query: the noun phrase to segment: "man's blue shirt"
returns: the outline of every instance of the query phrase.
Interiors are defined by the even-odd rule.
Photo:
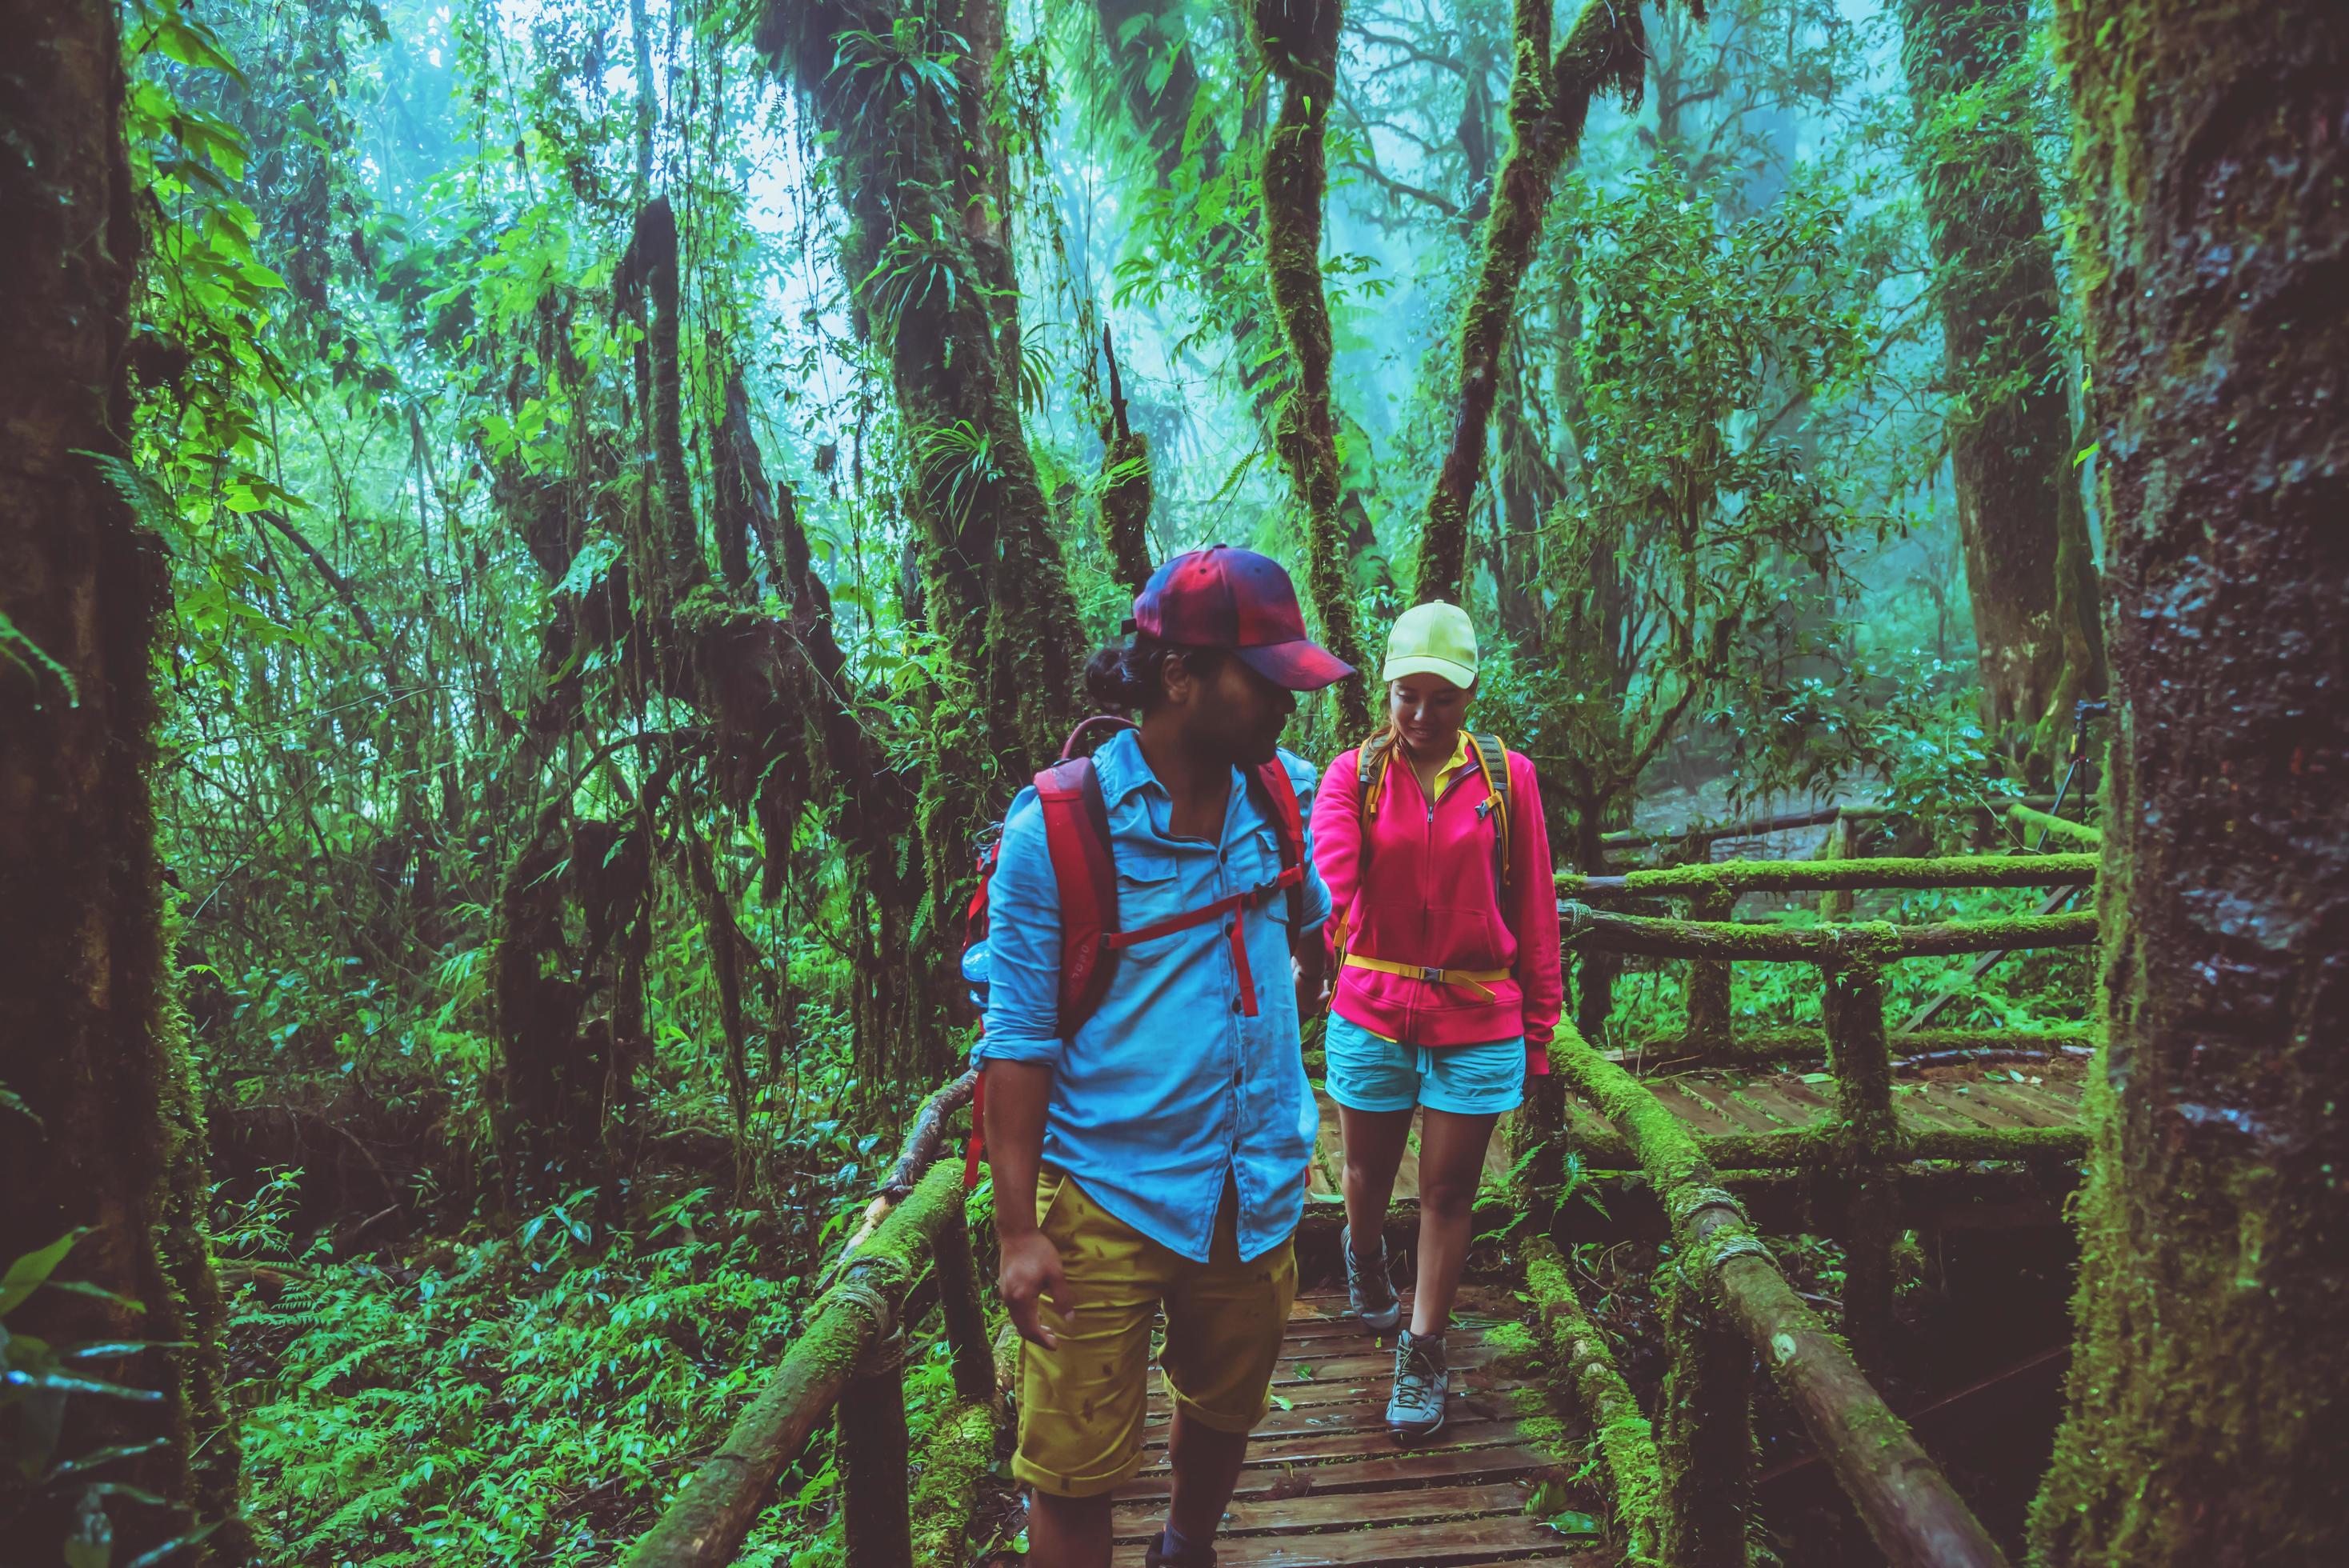
[[[1012,803],[989,889],[988,1004],[979,1057],[1046,1064],[1054,1069],[1041,1159],[1075,1178],[1109,1212],[1181,1255],[1206,1263],[1227,1172],[1237,1192],[1237,1250],[1247,1261],[1286,1240],[1300,1219],[1319,1113],[1303,1069],[1290,961],[1288,898],[1278,892],[1246,908],[1243,928],[1258,1013],[1244,1016],[1226,919],[1171,934],[1123,949],[1101,1006],[1067,1038],[1057,1019],[1062,926],[1041,811],[1030,789]],[[1271,882],[1281,870],[1276,829],[1237,769],[1218,843],[1171,834],[1172,800],[1130,731],[1120,733],[1093,755],[1107,810],[1117,876],[1118,926],[1133,930]],[[1313,864],[1309,839],[1304,853],[1306,940],[1318,941],[1331,899]],[[1280,755],[1309,824],[1318,769],[1285,750]]]

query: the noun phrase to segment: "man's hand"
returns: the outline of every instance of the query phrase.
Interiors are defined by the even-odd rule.
[[[1010,1320],[1022,1338],[1045,1349],[1057,1349],[1058,1337],[1042,1321],[1040,1301],[1049,1297],[1059,1310],[1067,1288],[1062,1262],[1055,1245],[1041,1231],[1032,1230],[1016,1236],[1000,1237],[999,1287]]]
[[[1292,956],[1292,971],[1299,1027],[1310,1021],[1328,1003],[1331,994],[1326,957],[1317,943],[1311,947]]]

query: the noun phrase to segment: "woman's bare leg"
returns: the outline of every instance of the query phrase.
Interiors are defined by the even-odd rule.
[[[1339,1106],[1344,1159],[1343,1187],[1350,1243],[1356,1256],[1366,1262],[1376,1256],[1398,1170],[1406,1149],[1413,1110],[1383,1111],[1359,1110]]]
[[[1416,1338],[1443,1336],[1464,1268],[1473,1225],[1473,1211],[1489,1141],[1498,1118],[1493,1114],[1468,1115],[1428,1109],[1423,1112],[1419,1164],[1420,1224],[1411,1332]],[[1352,1222],[1350,1136],[1349,1215]]]

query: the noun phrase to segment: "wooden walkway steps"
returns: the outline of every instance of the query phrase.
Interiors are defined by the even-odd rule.
[[[1905,1128],[1962,1130],[2066,1127],[2081,1122],[2083,1089],[2078,1063],[2059,1062],[2013,1068],[1966,1065],[1934,1068],[1920,1078],[1897,1078],[1893,1088],[1896,1112]],[[1702,1069],[1643,1081],[1684,1124],[1701,1135],[1794,1132],[1831,1117],[1837,1086],[1822,1072],[1731,1068]],[[1343,1154],[1336,1106],[1321,1092],[1321,1130],[1309,1185],[1312,1199],[1332,1204],[1340,1200]],[[1513,1159],[1506,1118],[1501,1135],[1493,1140],[1485,1162],[1488,1181],[1503,1181]],[[1578,1130],[1612,1133],[1619,1130],[1579,1099],[1569,1099],[1569,1119]],[[1408,1200],[1418,1195],[1415,1137],[1396,1181],[1395,1197]]]
[[[1373,1337],[1347,1314],[1343,1294],[1302,1295],[1292,1311],[1282,1363],[1274,1381],[1275,1408],[1253,1436],[1247,1463],[1216,1547],[1222,1568],[1379,1568],[1538,1562],[1614,1568],[1612,1553],[1561,1536],[1525,1512],[1534,1484],[1559,1473],[1560,1457],[1534,1440],[1503,1389],[1486,1385],[1483,1373],[1495,1356],[1482,1331],[1523,1314],[1506,1292],[1473,1285],[1463,1288],[1449,1340],[1454,1368],[1451,1418],[1433,1444],[1403,1448],[1388,1437],[1382,1420],[1392,1362],[1392,1339]],[[1141,1568],[1146,1545],[1164,1523],[1169,1482],[1164,1455],[1168,1407],[1163,1382],[1153,1376],[1148,1453],[1142,1471],[1116,1493],[1114,1558],[1117,1568]]]

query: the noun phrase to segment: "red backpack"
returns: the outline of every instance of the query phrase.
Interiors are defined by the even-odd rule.
[[[1071,1036],[1099,1006],[1114,975],[1118,956],[1125,947],[1227,917],[1243,1015],[1255,1017],[1258,1010],[1245,944],[1243,919],[1247,909],[1282,891],[1288,899],[1291,947],[1309,934],[1303,932],[1304,826],[1294,784],[1278,756],[1247,773],[1247,787],[1275,828],[1281,871],[1272,882],[1131,931],[1119,927],[1115,868],[1106,803],[1092,758],[1077,748],[1094,727],[1133,728],[1129,720],[1107,715],[1086,718],[1069,737],[1059,761],[1037,773],[1033,779],[1059,898],[1063,934],[1058,1014],[1063,1037]],[[999,836],[979,851],[978,887],[967,911],[965,954],[986,944],[988,927],[988,890],[999,852]],[[966,1186],[975,1186],[983,1149],[984,1064],[973,1099],[973,1130],[967,1154]]]

